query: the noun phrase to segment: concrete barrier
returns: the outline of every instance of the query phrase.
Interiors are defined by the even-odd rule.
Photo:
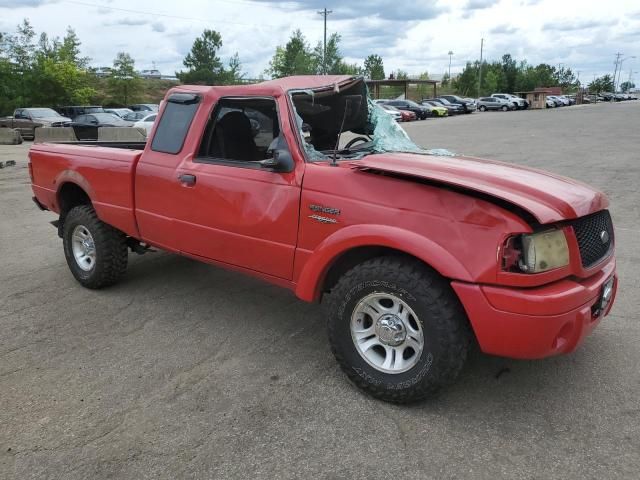
[[[0,145],[17,145],[22,143],[23,141],[22,137],[19,131],[14,129],[6,128],[0,128]]]
[[[143,128],[123,127],[100,127],[98,130],[98,140],[101,141],[128,142],[142,142],[146,141],[146,132]]]
[[[69,142],[78,141],[72,127],[40,127],[35,129],[34,143],[57,142]]]

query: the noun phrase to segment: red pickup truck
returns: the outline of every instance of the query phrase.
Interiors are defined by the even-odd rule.
[[[393,119],[369,99],[363,78],[343,76],[300,76],[241,86],[178,86],[168,92],[148,141],[140,144],[86,142],[75,144],[36,144],[30,149],[30,173],[37,206],[60,214],[56,224],[70,271],[84,287],[99,288],[115,283],[126,271],[128,251],[143,253],[154,247],[256,276],[294,291],[302,301],[327,303],[329,341],[341,368],[356,385],[384,401],[405,402],[423,398],[455,379],[464,364],[471,341],[477,342],[484,353],[529,360],[573,351],[611,309],[617,286],[613,229],[606,196],[589,186],[549,173],[509,164],[426,150],[415,145]]]

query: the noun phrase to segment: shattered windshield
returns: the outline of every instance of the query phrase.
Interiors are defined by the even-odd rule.
[[[364,81],[357,78],[353,83],[319,91],[306,90],[290,92],[301,142],[310,161],[320,161],[348,159],[353,160],[372,154],[394,152],[400,152],[430,155],[453,155],[445,150],[428,150],[420,147],[413,142],[405,131],[383,107],[376,104],[370,99]]]

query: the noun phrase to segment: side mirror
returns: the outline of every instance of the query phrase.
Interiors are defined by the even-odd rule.
[[[276,148],[272,150],[273,154],[272,158],[265,159],[259,162],[262,168],[269,169],[275,172],[286,173],[293,171],[294,167],[294,162],[285,139],[281,134],[277,142]]]

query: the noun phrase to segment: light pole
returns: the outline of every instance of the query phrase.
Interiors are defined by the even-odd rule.
[[[480,93],[482,77],[482,72],[483,52],[483,48],[484,40],[482,37],[481,40],[480,58],[479,67],[478,83],[477,88],[477,98],[479,98],[480,97]]]
[[[452,56],[454,53],[454,52],[450,50],[448,53],[449,57],[449,64],[448,73],[449,81],[451,81],[451,68]]]
[[[326,75],[327,74],[326,55],[327,32],[327,16],[332,13],[332,10],[329,10],[325,7],[322,11],[318,11],[317,14],[323,15],[324,19],[324,30],[323,53],[323,58],[322,73]]]
[[[630,59],[634,59],[637,57],[633,56],[629,56],[624,58],[619,61],[619,65],[617,79],[614,77],[614,94],[617,90],[617,88],[622,70],[622,65],[625,60]]]
[[[633,71],[633,70],[631,67],[629,71],[628,81],[627,81],[630,86],[632,81],[633,75],[638,73],[638,71]]]

